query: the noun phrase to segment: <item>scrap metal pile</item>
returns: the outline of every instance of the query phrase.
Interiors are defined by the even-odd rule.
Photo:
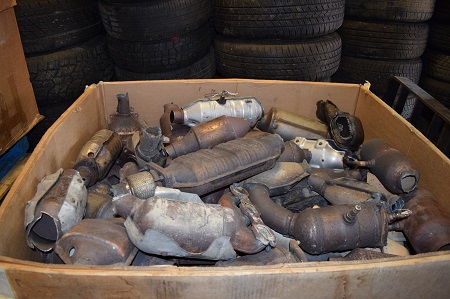
[[[259,100],[253,97],[238,97],[225,91],[217,95],[198,100],[183,108],[171,103],[165,105],[159,127],[144,127],[130,108],[128,94],[118,94],[117,114],[111,115],[108,129],[100,130],[83,146],[72,169],[60,170],[43,178],[37,187],[37,191],[25,209],[26,238],[29,246],[42,252],[45,262],[93,265],[131,265],[136,266],[173,265],[232,266],[336,260],[371,259],[450,249],[450,221],[430,192],[418,188],[419,170],[413,162],[382,140],[364,140],[363,126],[358,118],[343,111],[330,101],[318,101],[316,114],[318,121],[275,108],[265,114]]]

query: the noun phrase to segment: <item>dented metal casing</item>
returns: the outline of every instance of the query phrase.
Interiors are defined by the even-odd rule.
[[[130,143],[132,135],[140,130],[141,126],[138,120],[138,113],[132,113],[131,110],[129,100],[128,93],[123,94],[118,94],[116,95],[118,102],[117,109],[115,114],[111,114],[108,126],[108,129],[117,133],[122,141],[124,146],[131,149]]]
[[[344,162],[343,160],[346,152],[337,148],[332,140],[320,139],[307,139],[302,137],[298,137],[293,140],[297,146],[298,146],[302,149],[306,149],[310,151],[311,157],[308,162],[311,167],[323,168],[336,169],[344,169]]]
[[[407,193],[413,191],[417,186],[420,174],[418,166],[411,160],[397,150],[393,148],[381,139],[375,139],[365,142],[361,147],[360,154],[363,166],[367,166],[389,192],[396,194]]]
[[[328,128],[324,123],[311,119],[273,107],[269,112],[265,114],[263,118],[258,122],[257,126],[260,130],[271,133],[275,133],[281,136],[286,141],[292,140],[298,137],[303,137],[309,139],[324,139],[328,138]]]
[[[409,195],[404,208],[412,212],[411,216],[392,225],[392,229],[403,231],[409,242],[417,253],[423,253],[444,250],[450,250],[450,220],[449,215],[445,214],[444,209],[431,193],[422,189],[418,189]]]
[[[117,133],[110,130],[102,129],[95,134],[83,147],[78,155],[74,169],[78,170],[83,179],[88,187],[93,185],[98,181],[103,179],[111,168],[115,161],[121,153],[123,148],[122,142]]]
[[[157,184],[167,187],[176,188],[182,191],[202,195],[212,192],[272,168],[275,164],[277,159],[280,155],[284,148],[284,142],[277,134],[271,134],[256,138],[241,138],[220,144],[211,149],[204,149],[181,156],[173,160],[168,167],[163,168],[153,163],[148,164],[149,172],[127,178],[130,189],[133,194],[141,198],[146,198],[151,193],[151,189]]]
[[[71,228],[63,237],[56,242],[55,251],[58,255],[66,264],[81,265],[108,265],[125,266],[130,265],[137,252],[136,248],[131,241],[128,236],[124,226],[124,219],[120,218],[106,218],[104,219],[84,219]]]
[[[326,101],[318,101],[316,113],[317,118],[325,123],[328,127],[329,132],[333,139],[340,148],[347,150],[356,151],[363,142],[364,140],[364,130],[361,121],[358,117],[349,114],[349,113],[341,111],[333,102],[328,100]]]
[[[238,98],[234,97],[225,97],[221,96],[218,100],[214,99],[200,99],[180,109],[172,109],[171,117],[172,123],[183,124],[191,127],[224,115],[226,116],[244,118],[248,121],[250,126],[254,127],[258,121],[263,115],[264,111],[259,100],[253,97],[242,97]]]
[[[134,245],[144,252],[165,256],[187,257],[192,258],[218,260],[228,260],[236,257],[236,253],[231,242],[231,236],[235,235],[239,228],[241,214],[237,214],[231,209],[218,205],[208,205],[201,202],[194,202],[178,201],[156,197],[145,200],[139,199],[129,194],[114,197],[114,203],[115,209],[118,214],[126,218],[125,225],[128,234]]]
[[[165,147],[165,150],[169,156],[173,159],[178,157],[198,150],[211,148],[221,143],[242,137],[251,129],[249,123],[246,119],[226,116],[220,116],[220,117],[207,121],[191,128],[189,132],[185,135],[183,139],[175,141]]]
[[[62,237],[68,230],[82,219],[85,213],[87,197],[87,191],[82,179],[78,171],[72,169],[64,170],[60,169],[55,173],[47,176],[41,180],[37,187],[37,191],[35,195],[27,204],[25,211],[25,220],[26,238],[28,245],[32,248],[36,248],[44,252],[48,252],[52,250],[56,241]]]

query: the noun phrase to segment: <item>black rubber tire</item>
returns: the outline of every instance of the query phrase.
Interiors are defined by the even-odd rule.
[[[268,40],[250,41],[240,40],[218,36],[215,41],[216,64],[218,73],[224,77],[267,79],[295,80],[312,81],[320,81],[334,74],[338,68],[341,54],[341,39],[338,34],[332,33],[324,36],[306,39],[300,41],[286,40]]]
[[[448,23],[435,22],[431,22],[430,27],[430,32],[428,42],[430,47],[443,51],[450,53],[450,24]]]
[[[376,0],[346,0],[346,7],[345,12],[346,18],[352,18],[383,20],[388,20],[410,22],[423,22],[428,20],[433,16],[435,0],[386,0],[382,1]]]
[[[81,95],[87,85],[101,81],[107,81],[112,78],[113,70],[113,64],[107,52],[106,43],[106,39],[103,35],[99,35],[77,46],[52,53],[39,55],[26,58],[31,81],[35,94],[38,106],[67,101],[73,101]]]
[[[112,37],[120,40],[137,41],[150,41],[166,39],[197,29],[207,22],[210,14],[209,0],[156,0],[141,2],[132,2],[128,4],[124,4],[100,0],[99,3],[100,12],[106,32]]]
[[[342,39],[342,53],[350,56],[386,59],[412,59],[419,58],[424,52],[427,44],[428,30],[428,23],[381,22],[359,21],[346,19],[338,32]]]
[[[450,10],[450,0],[436,0],[435,8],[433,16],[433,19],[436,20],[446,22],[448,23],[449,22]]]
[[[431,49],[427,49],[423,57],[423,73],[436,79],[443,81],[450,82],[450,55]]]
[[[212,0],[212,8],[215,27],[219,33],[226,36],[235,37],[263,39],[278,38],[288,38],[292,39],[324,35],[335,31],[340,27],[344,18],[345,0],[261,0],[257,1],[251,0]]]
[[[215,76],[216,70],[214,56],[214,51],[211,47],[208,54],[196,62],[186,67],[170,71],[157,73],[147,73],[147,74],[132,72],[122,69],[119,67],[115,66],[115,80],[121,81],[140,80],[160,80],[183,79],[193,79],[212,78]]]
[[[65,48],[85,41],[101,33],[103,29],[98,9],[97,1],[81,0],[18,0],[15,10],[18,26],[23,46],[26,55],[40,53]]]
[[[424,74],[421,78],[419,85],[421,87],[431,95],[439,101],[448,108],[450,109],[450,82],[446,82],[434,79],[425,75]]]
[[[210,48],[210,29],[207,23],[198,29],[172,38],[158,41],[140,42],[129,41],[125,42],[111,37],[107,39],[108,48],[115,65],[125,70],[140,73],[152,73],[168,71],[185,67],[193,63],[206,55]]]
[[[421,74],[422,64],[421,59],[405,60],[377,60],[373,59],[352,57],[343,55],[341,59],[341,64],[338,71],[336,73],[331,79],[335,82],[354,83],[363,84],[367,79],[371,84],[371,89],[377,96],[382,96],[387,86],[388,81],[391,76],[400,76],[407,77],[416,83],[418,82]]]

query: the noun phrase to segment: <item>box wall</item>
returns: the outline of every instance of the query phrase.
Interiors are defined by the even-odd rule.
[[[387,105],[380,100],[375,100],[375,95],[362,86],[357,107],[355,113],[362,121],[365,132],[365,140],[379,138],[383,139],[416,163],[420,170],[419,187],[431,191],[450,215],[450,204],[449,200],[450,188],[449,184],[450,172],[450,159],[447,157],[438,149],[421,133],[414,128],[411,124],[401,117]]]
[[[93,85],[64,113],[44,135],[27,162],[23,170],[16,180],[9,193],[0,207],[0,233],[2,241],[0,243],[0,255],[15,257],[20,259],[39,260],[38,252],[30,250],[24,238],[24,210],[27,202],[34,196],[38,182],[45,176],[54,172],[61,167],[65,169],[72,167],[75,163],[75,159],[80,149],[100,127],[106,127],[104,108],[99,88]],[[68,161],[67,157],[72,157]]]

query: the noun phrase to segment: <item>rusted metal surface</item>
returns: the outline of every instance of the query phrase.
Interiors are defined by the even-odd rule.
[[[360,247],[382,247],[387,244],[388,222],[388,218],[384,206],[371,203],[362,203],[358,205],[340,205],[325,207],[317,209],[306,209],[299,213],[291,224],[291,231],[300,242],[300,247],[307,252],[313,254],[319,254],[327,252],[349,250]]]
[[[258,241],[264,245],[269,245],[272,247],[276,247],[276,238],[272,230],[265,225],[261,219],[259,211],[256,208],[250,201],[248,197],[248,193],[243,187],[239,187],[232,185],[230,188],[231,192],[239,201],[239,208],[243,215],[244,215],[249,219],[250,223],[250,228],[253,233]]]
[[[123,146],[121,140],[117,134],[110,130],[102,129],[95,134],[83,147],[78,155],[74,169],[79,171],[87,187],[92,186],[96,182],[103,179],[105,177],[115,161],[118,158],[122,151]]]
[[[120,218],[109,218],[107,219],[84,219],[70,229],[62,238],[58,240],[55,247],[55,251],[66,264],[85,265],[130,265],[137,252],[134,246],[128,237],[127,233],[124,226],[124,219]]]
[[[146,163],[151,161],[156,163],[159,165],[165,165],[165,154],[163,150],[163,139],[161,131],[159,127],[148,127],[141,130],[139,136],[140,136],[139,141],[135,147],[136,157],[137,162],[140,167],[144,167]]]
[[[235,224],[238,228],[235,234],[232,235],[230,240],[233,245],[234,249],[239,252],[249,254],[253,254],[259,252],[265,248],[267,244],[272,243],[271,246],[275,246],[275,239],[273,235],[265,238],[268,242],[263,242],[253,233],[256,231],[250,229],[248,225],[252,224],[252,221],[241,212],[242,208],[238,208],[242,203],[241,198],[235,196],[229,192],[226,192],[219,201],[219,205],[233,210],[235,214],[238,221],[239,222]]]
[[[63,236],[68,230],[82,219],[85,211],[87,198],[87,191],[81,177],[77,171],[72,169],[68,169],[63,172],[60,170],[56,173],[48,176],[43,179],[38,186],[36,195],[29,201],[25,210],[25,219],[26,237],[28,245],[32,248],[36,248],[44,252],[51,251],[54,247],[55,242]]]
[[[226,116],[222,116],[200,124],[191,128],[191,130],[185,135],[183,139],[176,141],[165,147],[165,150],[169,156],[173,159],[201,149],[206,149],[211,148],[221,143],[242,137],[251,129],[249,123],[246,119]]]
[[[172,108],[172,123],[183,124],[191,127],[224,115],[232,117],[245,118],[251,127],[255,126],[258,120],[262,117],[264,112],[259,100],[253,97],[245,97],[239,98],[233,97],[229,97],[229,93],[225,91],[206,99],[200,99],[180,109]],[[217,99],[213,99],[216,96]]]
[[[84,218],[90,219],[91,218],[110,218],[114,217],[114,213],[112,203],[112,198],[113,198],[110,185],[105,183],[98,183],[91,187],[88,191],[86,211]]]
[[[277,162],[295,162],[300,163],[304,161],[310,162],[312,157],[310,151],[306,149],[302,149],[298,146],[292,141],[286,141],[285,144],[285,148],[283,152],[277,160]]]
[[[374,139],[366,142],[362,145],[360,153],[361,158],[363,161],[357,165],[367,166],[389,192],[397,194],[411,192],[416,188],[419,180],[419,169],[417,165],[397,150],[390,146],[382,140],[378,139]]]
[[[340,148],[356,151],[364,140],[364,130],[361,122],[359,118],[341,110],[331,101],[327,100],[328,101],[317,101],[317,107],[316,116],[327,125],[330,133],[333,139]]]
[[[138,113],[131,113],[131,110],[129,100],[128,93],[124,94],[117,94],[118,105],[117,106],[117,111],[115,114],[111,114],[108,126],[108,129],[117,133],[122,141],[125,148],[126,147],[131,148],[130,145],[132,135],[140,130],[141,126],[138,120]]]
[[[284,148],[284,142],[278,135],[273,134],[257,138],[241,138],[223,143],[211,149],[204,149],[175,158],[168,167],[163,168],[153,163],[148,164],[152,174],[153,179],[160,182],[163,186],[180,189],[185,192],[195,193],[201,196],[240,181],[269,169],[275,165],[276,160],[280,155]]]
[[[163,135],[167,137],[170,141],[171,142],[175,142],[173,141],[177,140],[177,136],[174,135],[172,131],[173,128],[171,119],[172,111],[180,109],[178,105],[171,103],[164,105],[164,113],[161,115],[160,120],[160,127],[162,134]]]
[[[353,215],[353,210],[356,205],[344,205],[330,206],[317,209],[306,209],[298,213],[293,213],[282,207],[277,205],[270,199],[267,187],[257,184],[246,185],[250,195],[250,199],[258,209],[265,224],[281,234],[289,235],[300,241],[300,247],[307,252],[311,254],[319,254],[327,252],[349,250],[359,247],[381,247],[385,245],[387,241],[388,225],[388,215],[385,210],[384,206],[373,203],[363,203],[359,204],[357,215]]]
[[[293,140],[297,146],[310,152],[311,157],[308,162],[311,167],[325,168],[334,169],[344,169],[344,161],[345,151],[338,149],[334,144],[333,140],[317,139],[307,139],[302,137],[298,137]]]
[[[329,261],[349,261],[364,260],[368,260],[386,258],[395,257],[395,255],[378,252],[372,250],[368,250],[360,248],[356,248],[349,253],[344,257],[331,257],[330,256]]]
[[[327,179],[328,173],[321,171],[319,171],[309,177],[308,182],[312,189],[323,196],[328,201],[333,205],[346,204],[357,204],[366,201],[372,201],[384,204],[388,212],[396,211],[402,208],[405,202],[399,196],[390,194],[391,193],[384,194],[380,192],[374,187],[365,182],[360,181],[353,178],[345,177],[348,173],[348,171],[342,171],[342,178]]]
[[[302,180],[310,175],[304,170],[304,165],[298,163],[292,162],[277,162],[273,168],[250,178],[244,181],[243,184],[260,184],[266,186],[271,196],[286,193],[294,186]]]
[[[437,201],[429,191],[419,189],[409,196],[411,198],[407,200],[404,208],[410,210],[412,213],[410,217],[393,224],[392,228],[396,230],[402,230],[414,249],[418,253],[423,253],[441,250],[450,250],[450,218],[445,214],[444,209]]]
[[[269,112],[265,114],[263,118],[258,122],[257,127],[261,130],[266,132],[275,133],[281,136],[285,141],[289,141],[299,137],[303,137],[309,139],[323,139],[328,137],[328,130],[325,124],[316,120],[311,119],[273,107]]]
[[[202,203],[181,201],[177,201],[156,197],[146,200],[142,200],[128,194],[119,196],[114,199],[114,204],[116,212],[123,217],[127,217],[125,224],[129,237],[138,248],[144,252],[154,254],[181,257],[218,260],[228,260],[236,257],[235,251],[232,240],[237,241],[239,246],[243,246],[236,238],[243,237],[238,233],[248,229],[242,218],[242,214],[237,214],[233,209],[217,205],[209,205]],[[261,244],[257,250],[262,250],[265,246]]]

